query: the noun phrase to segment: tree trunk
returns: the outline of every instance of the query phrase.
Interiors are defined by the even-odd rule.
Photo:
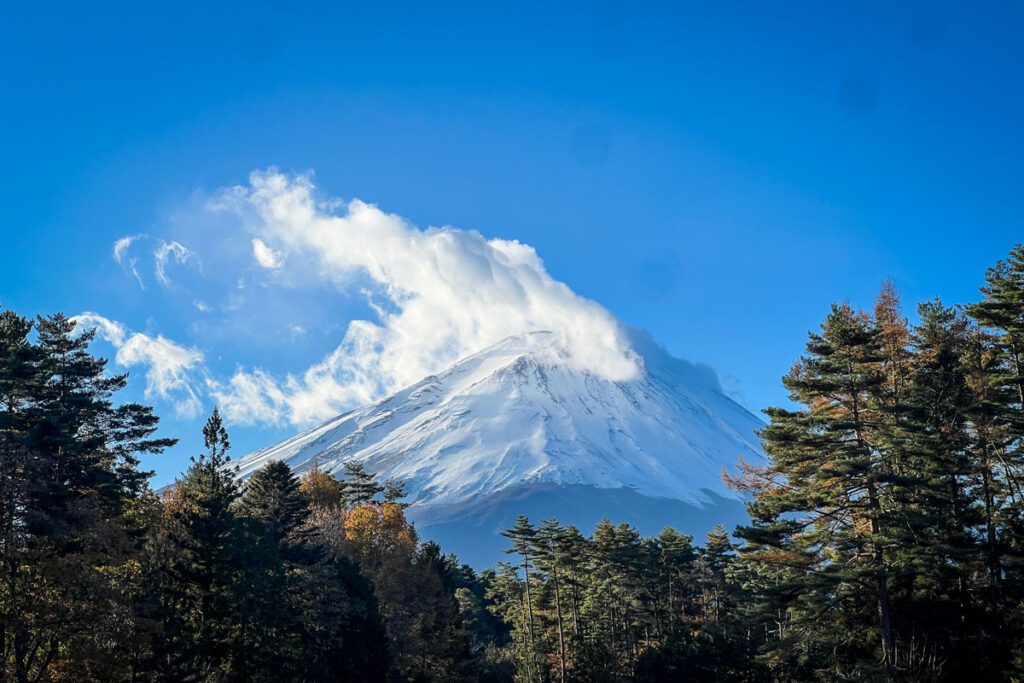
[[[530,583],[528,553],[524,552],[523,555],[524,561],[525,593],[527,601],[527,605],[529,632],[531,656],[532,658],[532,652],[535,645],[534,626],[534,619],[532,609],[532,603]]]
[[[1001,571],[996,529],[994,519],[994,497],[991,487],[987,458],[982,473],[983,493],[985,508],[986,546],[987,563],[990,579],[990,597],[994,605],[998,598]]]
[[[867,486],[870,514],[871,533],[877,538],[874,542],[874,557],[876,584],[876,593],[879,615],[879,626],[882,643],[883,655],[883,663],[888,681],[895,680],[896,671],[895,666],[895,647],[891,615],[891,607],[888,590],[888,579],[885,567],[884,549],[877,539],[880,529],[877,514],[880,509],[875,483],[869,479]]]
[[[560,598],[560,588],[558,579],[557,558],[552,564],[552,570],[555,593],[555,600],[560,657],[560,666],[559,673],[560,683],[565,683],[566,653],[564,638],[563,623]]]

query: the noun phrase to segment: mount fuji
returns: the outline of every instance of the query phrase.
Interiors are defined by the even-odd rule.
[[[763,455],[755,432],[764,425],[758,417],[725,395],[713,370],[672,357],[645,333],[633,330],[628,336],[643,365],[634,380],[614,382],[574,366],[557,335],[540,331],[505,339],[381,400],[347,413],[278,444],[250,454],[237,461],[240,477],[246,477],[270,460],[284,460],[300,473],[316,465],[338,475],[347,461],[359,462],[381,478],[405,481],[411,505],[408,512],[423,537],[437,542],[474,566],[492,566],[507,543],[500,535],[520,513],[537,520],[554,517],[587,533],[603,517],[629,522],[648,535],[668,525],[701,538],[718,521],[730,526],[746,519],[741,500],[722,483],[722,473],[743,458],[757,462]]]

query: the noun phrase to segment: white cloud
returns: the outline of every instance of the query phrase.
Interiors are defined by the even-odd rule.
[[[73,319],[83,328],[96,328],[99,335],[116,348],[115,362],[119,365],[127,368],[139,365],[146,366],[146,386],[144,392],[147,399],[157,397],[172,402],[178,415],[185,418],[193,418],[199,415],[202,405],[192,375],[202,369],[203,354],[194,348],[186,348],[160,335],[154,337],[129,330],[125,325],[93,312],[84,312]]]
[[[165,287],[170,287],[172,283],[166,272],[168,260],[172,258],[179,264],[185,264],[196,260],[194,253],[177,241],[170,241],[158,240],[157,246],[153,253],[155,264],[155,275],[158,281]]]
[[[269,269],[276,269],[281,267],[280,255],[268,246],[259,238],[253,238],[252,243],[254,256],[258,264],[264,268]]]
[[[145,286],[139,273],[137,267],[138,259],[129,254],[129,250],[132,244],[141,238],[146,236],[142,234],[137,234],[122,237],[116,240],[113,245],[113,254],[115,261],[134,276],[143,290]]]
[[[123,236],[115,241],[113,247],[113,255],[118,264],[122,263],[126,252],[133,242],[139,239],[143,235],[130,235],[128,236]]]
[[[378,313],[379,321],[352,320],[338,348],[301,374],[276,378],[264,371],[239,369],[228,382],[209,381],[209,390],[232,421],[249,423],[286,421],[299,425],[325,418],[439,371],[454,361],[509,336],[537,330],[553,330],[560,338],[572,364],[612,380],[628,380],[636,375],[640,361],[628,343],[618,321],[602,306],[575,294],[569,287],[551,277],[533,248],[514,240],[486,239],[480,233],[447,227],[422,229],[357,199],[346,203],[318,198],[310,176],[287,176],[273,170],[252,173],[249,185],[224,191],[208,208],[240,215],[251,233],[254,257],[265,268],[276,268],[295,288],[313,279],[333,283],[339,290],[360,292],[359,280],[369,277],[388,302],[368,301]]]
[[[264,371],[258,369],[250,372],[239,370],[224,384],[212,379],[207,382],[210,393],[215,397],[220,410],[230,421],[247,424],[281,424],[289,411],[290,398],[272,377]]]

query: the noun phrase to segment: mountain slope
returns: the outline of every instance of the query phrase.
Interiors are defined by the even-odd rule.
[[[270,460],[284,460],[301,473],[316,461],[323,470],[340,473],[345,462],[354,459],[382,478],[403,479],[409,487],[412,514],[427,537],[431,525],[458,525],[461,517],[477,526],[504,501],[535,517],[526,495],[541,492],[547,501],[562,500],[571,511],[575,499],[619,499],[625,513],[640,506],[639,498],[679,503],[694,511],[723,505],[737,507],[736,497],[721,485],[722,467],[733,467],[740,457],[758,459],[761,453],[755,433],[761,421],[722,393],[711,370],[675,359],[640,333],[633,333],[633,346],[643,359],[643,371],[634,381],[614,382],[571,368],[554,334],[538,332],[507,339],[384,399],[341,416],[282,443],[250,454],[238,462],[243,477]],[[621,503],[622,497],[637,497],[633,503]],[[663,521],[671,524],[678,511]]]

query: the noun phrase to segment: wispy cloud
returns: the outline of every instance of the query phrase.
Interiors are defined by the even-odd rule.
[[[195,375],[202,373],[203,355],[199,350],[182,346],[160,335],[154,337],[130,330],[123,324],[93,312],[85,312],[73,318],[81,328],[96,328],[99,335],[116,349],[115,361],[118,365],[127,368],[138,366],[145,367],[146,386],[144,392],[147,399],[160,398],[172,403],[178,416],[191,419],[199,415],[202,405]]]
[[[169,241],[159,240],[153,253],[155,266],[155,275],[158,281],[165,287],[171,287],[172,283],[167,273],[167,265],[171,258],[179,264],[185,264],[197,261],[195,254],[178,241]]]
[[[137,257],[129,255],[130,246],[138,240],[146,236],[142,234],[123,236],[116,240],[113,245],[113,254],[115,261],[135,277],[142,290],[145,286],[137,269],[138,261]]]

